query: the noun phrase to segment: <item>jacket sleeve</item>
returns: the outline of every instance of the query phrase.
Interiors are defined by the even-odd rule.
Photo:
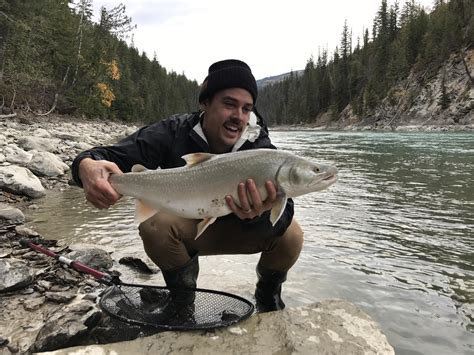
[[[172,143],[173,134],[170,134],[170,126],[167,120],[162,120],[150,126],[145,126],[116,144],[107,146],[94,147],[79,154],[72,163],[72,176],[77,185],[83,187],[79,177],[79,165],[82,160],[86,158],[91,158],[95,160],[105,160],[113,162],[124,172],[130,172],[133,165],[140,164],[150,169],[155,169],[161,165],[162,160]]]

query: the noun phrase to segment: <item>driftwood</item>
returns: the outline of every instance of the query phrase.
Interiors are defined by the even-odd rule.
[[[15,113],[11,113],[13,114],[1,115],[0,114],[0,119],[7,118],[15,117],[17,114]]]
[[[48,112],[44,113],[36,113],[37,116],[44,116],[48,115],[54,111],[56,107],[58,99],[59,94],[57,93],[56,92],[55,97],[53,104],[51,108]]]

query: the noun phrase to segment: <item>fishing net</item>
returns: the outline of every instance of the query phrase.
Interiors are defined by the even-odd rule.
[[[152,327],[163,330],[183,330],[212,329],[232,325],[250,316],[254,310],[253,303],[239,296],[220,291],[204,289],[195,289],[195,299],[194,303],[170,315],[166,313],[165,307],[170,301],[170,291],[166,287],[143,285],[120,284],[108,287],[103,293],[99,302],[100,307],[108,314],[130,324]]]

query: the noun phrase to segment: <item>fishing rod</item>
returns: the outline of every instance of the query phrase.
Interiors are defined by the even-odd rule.
[[[104,283],[108,285],[121,283],[120,279],[116,276],[113,276],[107,273],[96,270],[78,261],[70,259],[62,255],[60,255],[40,245],[34,243],[27,239],[22,239],[19,241],[22,246],[30,248],[46,255],[54,258],[60,262],[69,266],[78,271],[91,275],[99,281]]]

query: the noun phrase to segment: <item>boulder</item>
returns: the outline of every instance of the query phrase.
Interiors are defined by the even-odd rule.
[[[22,212],[22,211],[6,204],[0,203],[0,221],[4,220],[23,223],[25,220],[25,216]]]
[[[31,136],[25,136],[18,139],[18,143],[20,147],[27,151],[34,150],[40,151],[55,152],[57,148],[59,141],[58,139],[51,138],[47,138]]]
[[[37,198],[41,197],[45,195],[45,190],[40,181],[30,170],[19,166],[11,165],[13,166],[0,166],[0,189],[1,189],[13,192],[13,193],[25,195],[33,198]]]
[[[12,164],[25,165],[30,161],[33,156],[33,154],[24,150],[13,144],[9,144],[4,148],[5,158],[6,161],[12,163]]]
[[[53,177],[63,175],[69,168],[59,157],[52,153],[43,151],[43,152],[40,151],[35,153],[30,161],[27,166],[31,171],[38,175],[43,176]]]
[[[33,274],[32,270],[26,263],[21,260],[12,258],[6,259],[0,259],[0,293],[9,292],[24,288],[28,285],[33,281]]]
[[[354,305],[344,301],[336,300],[330,300],[319,303],[311,304],[304,307],[290,308],[283,311],[256,314],[232,327],[217,329],[211,332],[200,331],[178,332],[168,331],[155,334],[151,336],[118,343],[102,345],[92,345],[55,351],[49,354],[109,354],[113,353],[136,354],[268,354],[381,354],[394,355],[394,349],[388,342],[386,337],[380,330],[377,324],[366,314]]]
[[[97,269],[108,269],[113,266],[113,260],[109,254],[109,253],[104,250],[97,248],[86,249],[76,250],[72,251],[66,255],[66,257],[76,261],[78,261],[92,268]]]
[[[95,304],[90,301],[80,300],[69,305],[67,305],[47,319],[44,325],[40,330],[35,341],[30,350],[36,352],[49,351],[70,346],[77,345],[79,340],[87,333],[89,329],[97,324],[102,314]]]

